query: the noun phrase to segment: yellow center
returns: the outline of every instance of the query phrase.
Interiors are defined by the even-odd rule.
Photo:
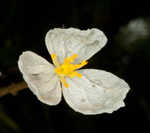
[[[86,65],[88,62],[84,60],[79,64],[72,64],[77,57],[79,55],[75,54],[74,54],[70,57],[66,57],[63,63],[64,64],[59,64],[58,60],[57,59],[55,54],[53,53],[52,52],[51,57],[53,62],[56,67],[55,72],[56,70],[57,75],[59,76],[62,83],[67,89],[69,86],[65,79],[66,75],[67,76],[71,78],[75,77],[76,76],[80,78],[82,77],[82,75],[76,71],[74,71]]]

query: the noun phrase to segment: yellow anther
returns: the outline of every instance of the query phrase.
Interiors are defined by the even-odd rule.
[[[75,71],[71,73],[68,75],[68,76],[72,78],[76,76],[80,78],[83,76],[79,73]]]
[[[53,53],[52,52],[51,57],[53,62],[56,67],[59,67],[59,64],[55,54]]]
[[[88,63],[87,61],[83,60],[80,64],[76,64],[75,67],[75,69],[78,69],[84,66]]]
[[[55,54],[54,53],[52,54],[51,55],[54,65],[56,66],[55,72],[56,70],[56,72],[60,78],[62,84],[67,88],[69,87],[68,83],[66,82],[65,77],[67,76],[71,78],[74,78],[76,76],[80,78],[82,77],[82,75],[76,71],[75,70],[80,68],[86,65],[88,62],[84,60],[79,64],[72,64],[75,59],[76,59],[78,55],[77,54],[73,54],[71,57],[67,57],[64,59],[64,63],[60,65],[59,64]]]
[[[80,78],[82,77],[82,73],[81,75],[80,73],[76,72],[76,76]]]
[[[61,82],[67,89],[69,86],[64,77],[62,77],[64,76],[60,77]]]
[[[79,55],[75,54],[70,57],[66,57],[64,61],[64,64],[72,63],[77,57]]]
[[[74,58],[75,59],[79,56],[77,54],[73,54],[72,57],[71,57],[74,62]]]
[[[56,58],[56,56],[53,52],[51,55],[52,60]]]

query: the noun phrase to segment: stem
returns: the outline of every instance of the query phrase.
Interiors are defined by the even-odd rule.
[[[8,94],[16,95],[18,92],[19,91],[29,87],[27,85],[23,80],[22,82],[16,83],[14,83],[8,86],[0,88],[0,97],[4,96]]]

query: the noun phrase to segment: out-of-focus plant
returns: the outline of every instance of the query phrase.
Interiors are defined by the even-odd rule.
[[[146,45],[150,42],[150,18],[136,18],[138,19],[131,20],[128,24],[121,27],[118,33],[115,38],[116,43],[120,45],[122,47],[127,51],[131,53],[135,52],[140,51],[148,47],[150,45]]]
[[[5,132],[9,132],[8,128],[9,129],[12,130],[17,133],[18,133],[20,129],[19,128],[19,127],[15,121],[11,118],[8,116],[8,113],[7,115],[3,109],[3,107],[0,103],[0,126],[1,124],[0,132],[3,132],[1,131],[2,127],[2,126],[7,127],[3,129],[7,130],[6,129],[8,130]]]

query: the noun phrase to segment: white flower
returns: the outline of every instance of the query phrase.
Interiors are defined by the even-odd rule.
[[[106,44],[107,40],[103,32],[97,29],[90,29],[83,31],[73,28],[66,29],[62,29],[56,28],[48,32],[45,39],[47,48],[51,55],[54,65],[53,65],[40,56],[30,51],[23,52],[18,61],[19,68],[23,75],[24,79],[27,83],[32,92],[36,95],[39,100],[49,105],[57,105],[61,100],[62,93],[66,101],[70,106],[73,109],[78,112],[85,114],[98,114],[108,112],[106,113],[111,113],[119,108],[124,106],[124,100],[129,89],[128,85],[125,81],[110,73],[105,71],[93,69],[85,69],[77,70],[87,64],[87,60],[100,50]]]

